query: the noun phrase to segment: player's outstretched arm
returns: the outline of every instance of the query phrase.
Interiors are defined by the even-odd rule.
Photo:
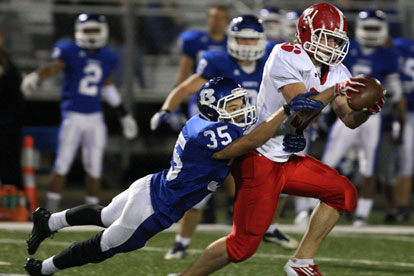
[[[21,85],[21,89],[24,94],[26,96],[30,94],[39,87],[40,81],[44,80],[63,70],[65,66],[65,63],[61,60],[56,60],[54,61],[49,63],[41,67],[35,71],[25,76],[23,80]]]
[[[314,96],[318,93],[316,92],[310,92],[298,95],[290,101],[290,103],[283,106],[255,128],[252,132],[238,139],[222,150],[213,154],[213,157],[217,159],[228,159],[240,156],[262,145],[275,134],[277,130],[282,123],[293,110],[295,112],[305,110],[318,110],[322,108],[323,104],[321,101],[315,100],[309,97]]]
[[[132,114],[128,113],[124,107],[122,101],[121,97],[116,87],[112,81],[113,80],[109,77],[104,80],[104,85],[102,88],[102,98],[114,109],[118,116],[121,124],[124,137],[128,139],[133,139],[137,137],[139,130],[138,126]]]
[[[152,116],[150,123],[151,130],[156,130],[163,122],[170,123],[171,112],[175,109],[179,107],[186,97],[199,91],[204,84],[207,80],[198,74],[194,74],[189,77],[183,82],[171,91],[164,102],[160,110]]]

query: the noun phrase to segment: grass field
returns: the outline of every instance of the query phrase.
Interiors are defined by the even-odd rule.
[[[414,275],[414,235],[408,234],[402,235],[358,233],[342,233],[334,232],[329,236],[320,249],[316,260],[319,264],[321,273],[325,276],[361,276],[365,275],[386,276],[405,276]],[[57,275],[97,275],[101,276],[110,275],[136,276],[141,275],[160,275],[164,276],[169,273],[182,271],[196,258],[209,243],[224,235],[224,232],[210,231],[199,231],[194,235],[188,257],[184,260],[165,261],[163,256],[173,241],[175,233],[171,232],[163,232],[153,238],[144,249],[126,254],[120,254],[100,264],[92,264],[63,271]],[[292,253],[273,244],[262,243],[258,251],[251,259],[239,264],[232,264],[217,272],[213,275],[235,275],[239,276],[246,275],[283,275],[283,265]],[[0,230],[0,275],[26,275],[23,266],[27,256],[25,240],[30,231]],[[56,234],[54,239],[47,239],[40,247],[35,256],[36,258],[43,259],[57,253],[75,241],[85,240],[96,232],[62,232]],[[300,238],[301,234],[291,233],[295,238]]]

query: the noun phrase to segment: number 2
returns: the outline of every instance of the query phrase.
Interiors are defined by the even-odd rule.
[[[98,84],[102,77],[102,67],[95,63],[88,63],[85,67],[83,71],[85,75],[81,80],[79,86],[79,93],[84,95],[91,96],[96,96],[98,93]]]

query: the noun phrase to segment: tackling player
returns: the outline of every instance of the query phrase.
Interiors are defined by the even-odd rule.
[[[187,210],[217,189],[229,173],[232,158],[239,156],[260,145],[275,134],[276,130],[289,113],[304,110],[319,110],[322,106],[322,102],[307,97],[313,93],[298,95],[288,104],[274,113],[251,133],[242,137],[244,130],[256,121],[256,109],[247,102],[248,91],[231,79],[218,77],[210,80],[202,86],[198,98],[199,115],[192,117],[185,125],[179,135],[174,150],[170,168],[144,177],[134,182],[127,190],[116,196],[106,208],[98,205],[83,205],[54,214],[40,207],[35,211],[33,229],[27,243],[29,254],[34,254],[41,242],[59,229],[75,225],[97,225],[107,228],[88,240],[74,243],[56,255],[43,261],[28,258],[24,268],[33,276],[52,275],[60,270],[89,263],[99,263],[118,253],[132,251],[143,247],[150,238],[179,220]],[[295,134],[284,138],[284,149],[290,151],[302,150],[306,142]]]
[[[350,70],[353,76],[363,74],[371,76],[376,78],[384,84],[388,92],[387,97],[391,98],[388,102],[390,107],[401,99],[402,91],[399,76],[399,68],[398,63],[399,55],[395,48],[385,47],[386,42],[389,38],[388,28],[388,24],[386,20],[385,13],[380,10],[365,10],[360,12],[356,21],[355,36],[357,41],[351,41],[349,53],[344,63]],[[332,126],[328,138],[322,161],[332,167],[337,167],[348,150],[354,145],[358,148],[359,171],[363,178],[360,188],[360,196],[355,214],[354,226],[359,227],[367,225],[367,221],[373,205],[376,178],[374,173],[377,154],[380,141],[381,131],[381,118],[383,117],[383,130],[385,131],[391,128],[390,119],[393,109],[388,109],[388,113],[381,112],[381,115],[371,116],[363,126],[355,129],[348,129],[338,118]],[[383,156],[379,159],[385,158],[382,163],[381,170],[377,170],[383,175],[387,168],[393,168],[392,155]],[[392,176],[386,180],[391,180]]]
[[[284,270],[287,276],[298,276],[321,275],[313,259],[321,243],[339,219],[341,212],[354,212],[357,201],[357,192],[354,186],[346,177],[339,175],[337,171],[308,155],[295,155],[283,149],[284,134],[298,131],[291,123],[279,128],[278,135],[273,137],[260,147],[235,160],[232,169],[232,173],[236,181],[236,199],[234,207],[234,221],[232,233],[212,243],[193,265],[179,276],[194,275],[207,275],[232,262],[241,262],[252,256],[256,251],[272,219],[280,193],[318,198],[322,201],[314,210],[307,229],[295,254],[285,265]],[[307,91],[322,91],[315,98],[326,104],[330,103],[335,112],[348,127],[355,128],[361,125],[369,118],[370,114],[354,111],[347,105],[347,97],[351,96],[349,91],[363,93],[362,87],[367,80],[363,78],[348,79],[351,73],[341,63],[347,54],[348,46],[347,27],[345,17],[340,10],[330,4],[321,3],[310,6],[302,13],[297,26],[297,44],[280,44],[275,46],[264,69],[263,79],[258,96],[258,123],[262,122],[270,114],[298,95]],[[371,109],[371,113],[379,112],[379,102],[378,107]]]
[[[244,15],[233,18],[228,28],[228,37],[227,52],[219,51],[209,51],[205,52],[197,67],[197,72],[191,76],[170,93],[164,103],[160,111],[155,114],[151,120],[151,129],[156,130],[162,122],[168,121],[172,110],[178,107],[183,101],[187,97],[199,89],[206,80],[212,77],[217,76],[229,77],[240,83],[244,88],[248,90],[250,103],[255,104],[260,85],[262,78],[263,70],[267,57],[265,50],[267,42],[263,28],[258,18],[252,15]],[[179,234],[176,238],[176,242],[166,256],[167,259],[176,258],[183,258],[191,237],[200,219],[196,211],[192,209],[192,217],[191,222],[183,221]],[[297,247],[297,241],[282,233],[277,229],[277,225],[269,226],[269,232],[266,238],[270,241],[276,242],[282,246],[291,249]],[[206,205],[208,198],[207,198],[194,207],[197,211]],[[188,223],[188,227],[183,225]]]
[[[85,180],[87,189],[86,203],[97,204],[99,200],[100,182],[102,171],[102,164],[107,136],[107,132],[102,113],[101,97],[113,107],[119,116],[124,135],[128,140],[137,137],[138,128],[132,115],[127,113],[122,104],[120,96],[110,76],[117,63],[117,58],[114,52],[106,46],[108,38],[108,28],[106,19],[103,15],[87,14],[79,14],[75,24],[75,42],[69,41],[58,42],[53,48],[52,57],[54,61],[27,75],[24,79],[22,85],[22,90],[26,95],[38,89],[39,82],[52,76],[61,71],[65,72],[61,92],[62,96],[61,111],[62,121],[59,133],[56,158],[50,179],[46,205],[48,209],[54,211],[58,210],[66,177],[79,147],[82,146],[83,163],[86,174]]]

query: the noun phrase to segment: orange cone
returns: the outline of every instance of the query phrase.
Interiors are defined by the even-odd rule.
[[[24,137],[23,145],[22,168],[24,187],[25,194],[28,202],[30,211],[34,212],[39,205],[38,200],[38,194],[36,185],[35,181],[34,152],[34,140],[32,136],[28,135]]]

